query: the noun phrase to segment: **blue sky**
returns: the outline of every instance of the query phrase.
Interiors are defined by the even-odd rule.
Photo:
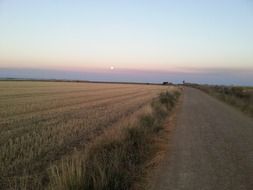
[[[93,73],[85,76],[97,80],[123,80],[134,80],[148,82],[165,80],[167,72],[168,79],[176,81],[187,78],[191,74],[190,80],[197,82],[218,83],[229,84],[233,83],[253,85],[253,40],[253,0],[213,0],[207,1],[203,0],[153,1],[145,0],[100,1],[96,0],[90,1],[45,0],[41,1],[37,0],[0,0],[0,70],[0,77],[17,75],[19,78],[19,72],[13,72],[14,69],[29,73],[31,69],[43,72],[48,71],[47,77],[54,78],[54,71],[65,71],[61,73],[72,73],[74,78],[76,72]],[[141,72],[143,77],[133,76],[136,71]],[[117,77],[121,72],[125,72],[123,79]],[[114,71],[110,70],[110,66],[114,66]],[[61,74],[63,78],[69,76]],[[32,77],[40,77],[39,74]],[[150,72],[154,73],[151,78]]]

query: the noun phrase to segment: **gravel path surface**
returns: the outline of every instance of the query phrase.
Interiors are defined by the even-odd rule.
[[[225,103],[221,102],[198,90],[190,88],[185,88],[184,93],[183,102],[177,117],[176,126],[172,135],[171,144],[166,161],[161,166],[158,173],[155,178],[155,182],[152,189],[157,190],[253,190],[253,120]]]

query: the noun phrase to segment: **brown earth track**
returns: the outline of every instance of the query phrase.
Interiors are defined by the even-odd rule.
[[[166,160],[161,164],[161,168],[158,171],[151,189],[162,190],[251,190],[253,186],[253,120],[232,107],[198,90],[190,88],[185,88],[183,102],[177,117],[177,124],[172,134],[171,145]]]

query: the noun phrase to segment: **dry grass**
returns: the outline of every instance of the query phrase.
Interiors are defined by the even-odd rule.
[[[20,186],[24,189],[32,189],[41,187],[48,183],[48,169],[57,163],[61,162],[71,155],[75,155],[80,149],[85,150],[95,139],[113,126],[120,128],[122,127],[116,124],[122,122],[129,122],[129,117],[138,110],[149,103],[160,92],[166,90],[173,90],[173,87],[146,85],[96,84],[84,83],[44,82],[5,82],[1,81],[0,84],[0,171],[0,189],[19,189]],[[67,172],[74,176],[78,176],[82,174],[72,169]],[[71,164],[73,165],[82,164],[77,161]]]
[[[163,123],[168,114],[174,106],[177,100],[178,94],[166,93],[161,93],[159,99],[153,100],[151,105],[142,110],[141,112],[132,116],[134,122],[128,123],[121,123],[121,128],[117,128],[109,131],[103,135],[88,148],[88,151],[80,151],[65,161],[53,167],[50,171],[50,182],[49,189],[60,190],[76,189],[91,190],[115,190],[140,189],[140,187],[144,187],[140,182],[145,174],[145,169],[151,165],[154,165],[165,154],[160,151],[164,151],[164,146],[168,146],[166,142],[164,142],[167,136],[167,129],[165,129]]]

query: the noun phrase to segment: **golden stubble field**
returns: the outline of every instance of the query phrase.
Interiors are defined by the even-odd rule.
[[[84,83],[58,82],[51,82],[1,81],[0,84],[0,180],[0,186],[4,186],[8,183],[13,183],[24,177],[42,176],[53,163],[59,161],[67,155],[71,155],[74,150],[81,147],[83,148],[111,126],[115,123],[118,123],[130,115],[136,112],[146,105],[162,91],[171,90],[175,87],[152,85],[112,84]]]

